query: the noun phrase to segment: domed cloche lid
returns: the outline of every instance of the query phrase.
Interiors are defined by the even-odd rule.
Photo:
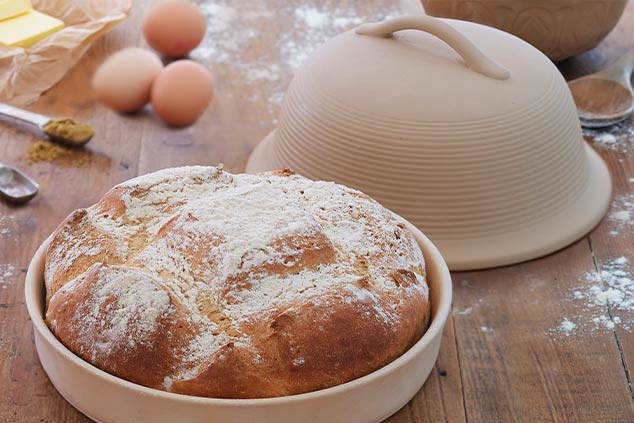
[[[256,147],[247,164],[247,171],[256,172],[288,167],[309,178],[333,181],[359,189],[419,227],[438,245],[451,270],[475,269],[515,263],[544,255],[566,246],[591,230],[606,212],[611,196],[610,174],[600,157],[584,141],[574,102],[563,76],[541,52],[513,35],[475,23],[422,16],[404,16],[372,24],[366,24],[338,36],[321,46],[296,74],[288,89],[277,128]]]
[[[478,30],[481,26],[468,26],[468,39],[452,26],[442,20],[420,16],[413,16],[372,24],[366,24],[335,37],[317,50],[299,72],[316,89],[323,91],[335,101],[339,101],[342,107],[389,119],[437,122],[478,120],[505,114],[533,103],[548,90],[553,78],[553,67],[549,60],[540,52],[514,36],[501,37],[496,32]]]

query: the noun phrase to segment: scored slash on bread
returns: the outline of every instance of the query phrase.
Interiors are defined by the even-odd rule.
[[[73,212],[54,234],[47,253],[45,276],[47,291],[47,322],[60,341],[83,359],[112,374],[149,387],[184,394],[224,398],[256,398],[296,394],[337,385],[372,372],[398,357],[420,338],[429,324],[430,307],[423,255],[411,234],[393,214],[363,193],[334,183],[309,181],[287,169],[258,175],[232,175],[219,168],[198,166],[169,169],[136,178],[115,187],[94,206]]]

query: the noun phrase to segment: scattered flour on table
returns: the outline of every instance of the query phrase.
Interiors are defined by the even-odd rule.
[[[634,119],[630,118],[618,124],[606,128],[592,129],[584,128],[584,134],[591,142],[594,146],[600,149],[607,149],[623,153],[634,153]]]
[[[281,58],[294,70],[298,69],[313,51],[317,47],[329,39],[364,22],[363,15],[351,5],[347,9],[340,6],[333,9],[323,5],[304,4],[294,8],[293,32],[297,35],[287,37],[281,44]],[[387,15],[394,14],[394,11],[382,11],[378,15],[367,18],[372,21],[384,19]]]
[[[14,236],[12,229],[15,225],[15,217],[11,215],[0,215],[0,238],[10,237]]]
[[[453,313],[454,316],[466,315],[470,315],[472,313],[473,309],[472,307],[468,307],[466,308],[461,310],[461,309],[454,308]]]
[[[573,316],[567,316],[555,327],[548,331],[568,336],[580,331],[587,332],[594,332],[600,330],[614,330],[617,326],[627,331],[634,329],[634,276],[630,269],[630,260],[624,256],[606,262],[600,272],[587,272],[580,281],[580,285],[568,295],[567,301],[581,305],[581,312]]]
[[[574,331],[577,326],[575,323],[571,322],[568,318],[564,318],[561,323],[558,327],[558,331],[568,336]]]
[[[0,215],[0,256],[8,251],[16,245],[17,239],[17,231],[15,230],[17,222],[14,216],[8,215]],[[0,289],[4,289],[8,287],[10,283],[14,282],[17,274],[15,266],[11,264],[0,264]]]
[[[0,264],[0,287],[4,289],[13,281],[16,274],[16,269],[13,265],[9,264]]]
[[[332,2],[297,0],[273,0],[269,2],[253,2],[247,10],[240,8],[237,0],[219,0],[212,3],[198,0],[199,7],[207,19],[207,33],[201,45],[192,52],[192,58],[208,65],[212,68],[216,77],[227,93],[235,92],[246,96],[253,102],[264,100],[269,104],[268,110],[273,122],[282,102],[284,93],[292,76],[309,55],[320,45],[329,39],[366,21],[377,21],[400,14],[398,1],[387,8],[383,6],[369,7],[367,2]]]
[[[613,201],[610,210],[608,213],[608,219],[611,226],[611,230],[608,234],[611,236],[617,236],[624,232],[627,234],[634,232],[634,193],[629,193],[624,195],[616,196]]]
[[[567,336],[578,332],[593,332],[601,330],[613,330],[618,327],[627,331],[634,330],[634,275],[630,269],[632,264],[627,257],[620,257],[604,263],[600,272],[588,272],[580,281],[580,285],[569,296],[568,301],[581,305],[581,312],[573,316],[565,316],[561,322],[549,331]],[[584,135],[595,148],[614,151],[623,154],[634,153],[634,118],[607,128],[595,129],[583,128]],[[607,219],[610,226],[609,236],[615,237],[634,234],[634,192],[615,196],[607,215]],[[634,185],[634,177],[630,177],[627,182]]]
[[[610,147],[614,146],[617,142],[617,138],[615,135],[608,133],[603,133],[593,138],[596,144],[603,146]]]

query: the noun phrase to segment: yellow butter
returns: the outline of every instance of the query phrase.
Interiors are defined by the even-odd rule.
[[[64,23],[60,20],[34,10],[31,10],[20,15],[6,20],[0,21],[0,47],[19,47],[28,48],[42,39],[53,33],[58,31],[64,27]]]
[[[0,21],[10,18],[29,12],[31,9],[31,5],[29,0],[0,0]]]

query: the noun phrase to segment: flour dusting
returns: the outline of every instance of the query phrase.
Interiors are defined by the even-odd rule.
[[[577,326],[575,323],[571,322],[568,318],[564,318],[558,327],[557,330],[562,333],[566,336],[570,336],[573,330],[574,331]]]
[[[474,307],[468,307],[464,309],[453,308],[453,315],[455,316],[468,315],[472,314],[473,308]]]
[[[238,8],[236,2],[231,0],[217,0],[212,3],[199,0],[198,4],[207,20],[207,33],[201,45],[192,52],[192,57],[210,66],[221,83],[228,85],[226,92],[249,96],[254,102],[263,100],[269,105],[268,112],[274,122],[286,89],[293,74],[316,48],[329,39],[366,21],[377,21],[400,14],[398,1],[388,8],[378,6],[372,7],[371,3],[347,2],[329,2],[297,0],[275,0],[268,2],[253,2],[247,10]],[[251,90],[249,86],[257,86],[258,90]]]
[[[630,118],[622,122],[605,128],[594,129],[584,128],[583,133],[591,142],[594,146],[600,149],[610,150],[625,154],[634,153],[634,118]]]
[[[17,223],[14,215],[0,215],[0,241],[3,237],[5,240],[8,238],[14,239],[18,236],[14,232],[14,228],[17,228]]]
[[[629,194],[620,195],[615,197],[612,203],[610,211],[608,213],[608,219],[611,226],[611,229],[609,233],[610,236],[618,236],[622,233],[627,234],[634,232],[634,193],[627,193]]]
[[[600,272],[589,272],[585,274],[580,283],[568,296],[567,300],[581,307],[581,313],[574,316],[566,316],[561,323],[550,331],[568,336],[579,331],[586,332],[593,332],[601,330],[612,330],[618,327],[630,332],[634,327],[634,283],[630,260],[623,256],[608,261],[603,265]]]
[[[5,288],[14,281],[16,274],[16,269],[13,265],[9,264],[0,264],[0,287]]]

